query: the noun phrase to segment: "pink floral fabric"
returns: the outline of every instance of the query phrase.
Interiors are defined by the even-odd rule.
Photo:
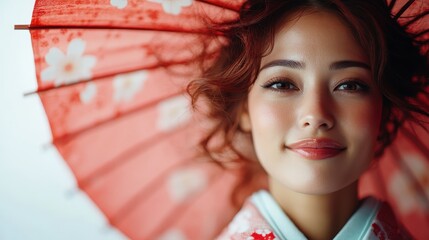
[[[253,202],[251,200],[247,200],[244,206],[236,215],[230,223],[217,238],[217,240],[281,240],[274,232],[272,228]],[[413,239],[410,235],[396,219],[389,205],[384,202],[380,202],[381,205],[377,213],[371,223],[368,231],[361,234],[362,238],[355,238],[361,240],[402,240]],[[292,231],[297,231],[293,229],[290,229],[292,236]],[[285,229],[287,238],[287,233],[288,229]]]
[[[217,239],[220,240],[239,240],[244,239],[249,240],[260,239],[258,240],[278,239],[274,234],[272,229],[263,217],[255,205],[251,201],[247,201],[241,210],[237,214],[228,226],[223,232]]]

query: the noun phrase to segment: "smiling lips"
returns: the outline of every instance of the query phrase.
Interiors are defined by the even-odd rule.
[[[342,145],[334,140],[323,138],[317,139],[305,139],[289,145],[286,148],[298,154],[307,159],[312,160],[320,160],[336,156],[347,148]]]

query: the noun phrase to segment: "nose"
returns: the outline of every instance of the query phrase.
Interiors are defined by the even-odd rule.
[[[302,95],[302,103],[300,107],[298,119],[299,128],[317,131],[315,130],[328,130],[334,127],[335,123],[334,114],[334,107],[332,99],[330,98],[330,94],[322,91],[316,90],[318,91],[312,91]]]

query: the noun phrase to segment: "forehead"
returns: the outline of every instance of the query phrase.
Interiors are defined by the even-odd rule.
[[[283,19],[280,23],[275,35],[273,50],[270,54],[263,58],[262,61],[265,62],[274,58],[297,58],[296,60],[304,61],[306,58],[310,58],[322,55],[328,56],[334,60],[340,60],[352,58],[354,60],[368,62],[367,55],[355,38],[348,26],[340,17],[328,11],[308,10],[295,13],[288,17]]]

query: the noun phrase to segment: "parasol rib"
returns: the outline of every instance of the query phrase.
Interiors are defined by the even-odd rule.
[[[35,25],[15,25],[16,30],[35,30],[58,29],[80,29],[103,30],[125,30],[148,31],[153,31],[166,32],[186,34],[191,34],[214,35],[219,35],[219,32],[205,31],[202,29],[193,29],[195,30],[187,29],[181,29],[165,26],[160,26],[155,28],[143,27],[127,27],[119,26],[97,25],[90,26],[58,25],[45,25],[41,26]]]
[[[396,3],[396,0],[391,0],[389,4],[387,4],[389,6],[387,7],[391,10],[392,10]],[[387,3],[387,2],[387,0],[385,0],[386,2]]]
[[[52,87],[41,89],[34,91],[26,93],[23,95],[26,96],[36,94],[40,94],[46,92],[52,91],[57,89],[70,87],[76,85],[82,84],[90,82],[107,80],[111,77],[113,77],[119,74],[126,74],[142,70],[149,70],[158,68],[163,67],[167,67],[170,65],[165,65],[161,66],[157,65],[159,66],[152,66],[140,68],[137,68],[129,70],[102,75],[86,80],[75,82],[69,84],[65,84],[57,87]],[[175,62],[177,63],[171,63],[171,65],[176,65],[189,63],[190,62],[185,62],[181,63]]]
[[[398,12],[394,15],[394,19],[397,20],[410,6],[415,0],[408,0],[407,3],[404,4]]]
[[[31,25],[24,25],[20,24],[22,25],[14,25],[14,30],[29,30],[30,26]]]
[[[402,26],[407,28],[412,24],[422,19],[427,15],[429,14],[429,10],[427,10],[422,13],[414,16],[413,15],[411,20],[403,24],[404,25]],[[429,30],[427,29],[425,30],[424,30],[418,33],[426,32]],[[407,18],[405,15],[403,18]]]

